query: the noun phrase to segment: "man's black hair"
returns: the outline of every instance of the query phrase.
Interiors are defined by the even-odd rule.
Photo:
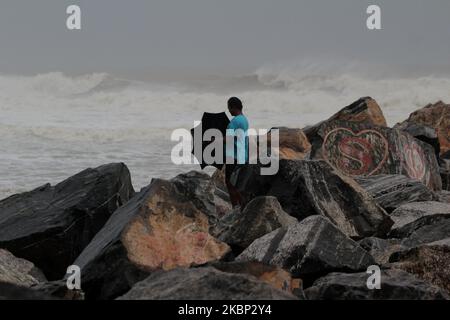
[[[235,97],[231,97],[228,101],[228,106],[232,108],[235,108],[241,110],[243,109],[242,101],[239,98]]]

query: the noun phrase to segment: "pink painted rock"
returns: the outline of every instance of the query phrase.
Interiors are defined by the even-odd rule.
[[[442,189],[442,185],[438,163],[431,146],[402,131],[385,127],[374,126],[369,124],[340,121],[325,122],[318,128],[317,133],[311,154],[314,159],[325,159],[333,168],[350,177],[367,177],[382,174],[402,174],[410,178],[420,181],[432,190],[438,191]]]
[[[209,200],[214,198],[209,175],[192,171],[191,173],[178,176],[170,181],[155,178],[150,185],[143,189],[125,205],[118,209],[104,227],[77,259],[74,264],[81,267],[83,289],[88,299],[110,299],[126,292],[135,283],[141,280],[153,271],[195,266],[222,259],[229,253],[230,249],[228,245],[216,239],[209,233],[213,216],[209,210],[215,210],[214,203]]]
[[[122,242],[128,254],[128,259],[134,264],[145,270],[152,271],[158,269],[170,270],[179,267],[186,267],[203,264],[210,261],[221,259],[229,250],[228,246],[212,237],[209,233],[209,226],[208,217],[194,206],[191,202],[179,198],[177,191],[170,182],[161,180],[154,180],[151,190],[144,202],[139,214],[130,221],[122,233]]]

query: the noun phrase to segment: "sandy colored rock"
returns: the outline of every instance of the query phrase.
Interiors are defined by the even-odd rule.
[[[302,129],[289,128],[281,127],[282,128],[277,128],[279,133],[279,159],[296,160],[300,160],[304,159],[308,156],[311,149],[311,145]],[[271,134],[269,131],[268,136],[268,143],[271,143]]]
[[[413,123],[427,126],[435,129],[439,140],[440,148],[440,154],[442,155],[450,150],[450,104],[446,104],[440,101],[433,104],[429,104],[421,109],[414,112],[409,116],[410,117],[398,126],[404,126],[408,123]]]

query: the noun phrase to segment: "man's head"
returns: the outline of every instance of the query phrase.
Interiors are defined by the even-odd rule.
[[[239,98],[235,97],[231,97],[228,101],[228,109],[230,113],[232,116],[236,116],[242,113],[243,106],[241,101]]]

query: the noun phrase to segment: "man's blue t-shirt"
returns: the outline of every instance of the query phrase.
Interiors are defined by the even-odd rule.
[[[227,128],[227,136],[231,135],[235,135],[234,144],[234,151],[227,146],[226,155],[235,159],[239,165],[248,162],[248,134],[249,124],[247,118],[242,114],[233,118],[229,124]]]

